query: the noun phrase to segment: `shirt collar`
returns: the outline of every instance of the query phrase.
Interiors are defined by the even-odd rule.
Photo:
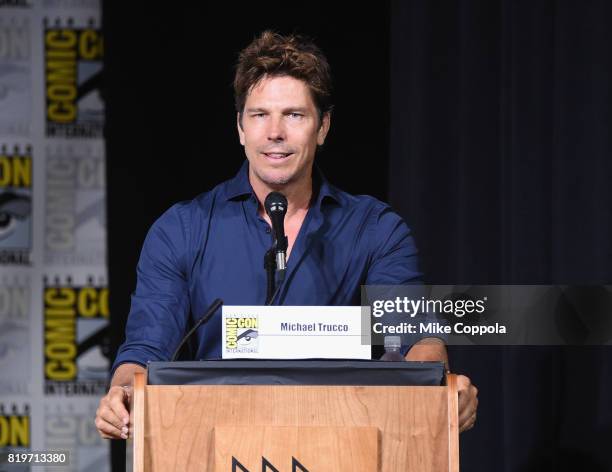
[[[254,192],[248,178],[249,167],[248,160],[245,160],[237,174],[226,183],[225,192],[227,200],[233,200],[240,199],[246,196],[255,196]],[[332,200],[341,205],[342,200],[338,189],[329,183],[317,165],[315,164],[313,168],[313,190],[316,194],[316,206],[320,207],[324,201]]]
[[[246,196],[255,195],[248,179],[248,161],[245,160],[237,174],[225,183],[225,192],[227,200],[234,200]]]

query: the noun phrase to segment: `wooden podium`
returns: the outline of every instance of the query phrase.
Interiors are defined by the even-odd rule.
[[[458,409],[456,379],[452,374],[446,375],[446,386],[318,385],[148,385],[144,374],[136,374],[131,412],[134,438],[128,441],[128,467],[137,472],[152,471],[216,471],[261,472],[309,471],[459,472]]]

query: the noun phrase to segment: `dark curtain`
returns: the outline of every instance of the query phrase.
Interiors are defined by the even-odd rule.
[[[612,94],[612,1],[465,0],[459,1],[392,1],[391,14],[391,69],[390,202],[411,224],[421,252],[422,268],[429,283],[551,283],[568,284],[609,283],[612,279],[612,143],[611,128]],[[612,470],[608,452],[612,439],[612,413],[608,403],[612,397],[612,350],[604,347],[483,347],[475,348],[451,348],[451,367],[470,376],[480,390],[479,424],[461,437],[462,471]]]

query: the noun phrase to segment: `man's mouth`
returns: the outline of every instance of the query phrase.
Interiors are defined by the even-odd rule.
[[[267,157],[271,159],[278,159],[278,160],[286,158],[293,154],[294,153],[288,152],[264,152],[263,154]]]

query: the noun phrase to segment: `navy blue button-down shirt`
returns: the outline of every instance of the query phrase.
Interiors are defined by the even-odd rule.
[[[169,360],[191,322],[197,321],[216,298],[221,298],[226,305],[264,305],[266,296],[266,274],[263,264],[264,255],[273,243],[269,225],[258,213],[258,202],[248,179],[248,160],[237,175],[191,201],[174,205],[153,224],[143,246],[137,270],[137,282],[126,327],[126,338],[117,355],[113,370],[121,363],[130,362],[146,365],[148,360]],[[353,196],[334,187],[315,171],[314,178],[313,199],[288,259],[286,277],[276,300],[277,304],[292,305],[360,305],[360,285],[392,285],[412,283],[419,279],[415,244],[404,221],[385,204],[369,196]],[[197,359],[221,358],[221,317],[219,309],[214,317],[196,333]]]

